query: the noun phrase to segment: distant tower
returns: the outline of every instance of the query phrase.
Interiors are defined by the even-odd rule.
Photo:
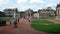
[[[57,18],[60,18],[60,2],[58,5],[57,3],[56,12]]]

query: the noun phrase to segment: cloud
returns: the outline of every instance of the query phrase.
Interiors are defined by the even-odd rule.
[[[23,10],[24,10],[24,11],[30,8],[31,9],[35,11],[39,10],[37,9],[42,9],[42,7],[35,5],[23,5],[25,6],[20,6],[19,8],[20,10],[18,11]]]
[[[17,3],[25,3],[29,0],[17,0]]]
[[[0,10],[6,8],[18,8],[20,10],[18,11],[25,10],[26,10],[30,8],[34,10],[42,9],[43,8],[50,7],[55,8],[57,4],[58,4],[60,0],[0,0]]]
[[[30,0],[30,3],[44,3],[44,1],[42,0]]]
[[[39,9],[43,9],[41,6]]]
[[[50,4],[52,3],[48,4],[47,3],[47,7],[57,6],[55,5],[57,4]]]
[[[0,5],[3,5],[9,3],[9,0],[0,0]]]
[[[50,7],[54,4],[48,4],[47,7]]]

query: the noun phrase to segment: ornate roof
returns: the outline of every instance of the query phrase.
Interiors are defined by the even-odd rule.
[[[56,5],[58,6],[56,7],[60,7],[60,3]]]

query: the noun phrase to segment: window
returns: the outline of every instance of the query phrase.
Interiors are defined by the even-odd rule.
[[[12,13],[7,13],[10,14]]]

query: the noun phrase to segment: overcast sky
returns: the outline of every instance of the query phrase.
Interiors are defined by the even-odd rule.
[[[50,7],[52,7],[54,10],[56,7],[56,6],[60,1],[60,0],[0,0],[0,9],[1,11],[5,9],[6,8],[18,8],[20,12],[21,11],[24,10],[22,11],[29,9],[29,8],[35,10],[33,11],[37,11],[39,9]]]

